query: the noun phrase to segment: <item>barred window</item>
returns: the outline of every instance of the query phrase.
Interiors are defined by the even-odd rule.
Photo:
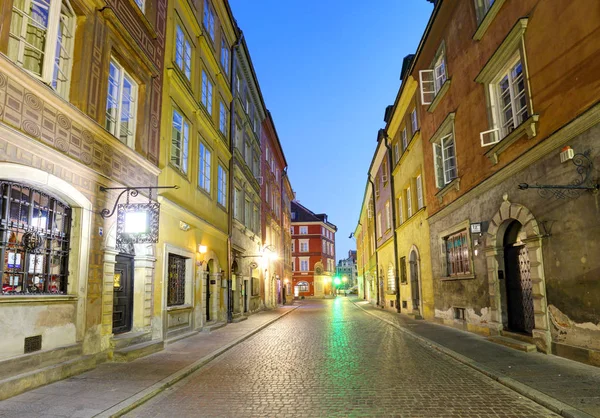
[[[446,254],[447,272],[447,276],[454,276],[468,274],[472,271],[470,269],[469,252],[466,229],[444,238]]]
[[[0,255],[3,261],[1,265],[2,285],[2,294],[66,294],[67,288],[70,229],[72,212],[70,207],[56,198],[27,185],[0,180],[1,207],[0,218]]]
[[[186,258],[173,254],[169,254],[168,261],[168,285],[167,306],[183,305],[185,302],[185,278]]]

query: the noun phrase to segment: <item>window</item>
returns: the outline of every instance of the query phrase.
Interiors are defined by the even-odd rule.
[[[377,200],[380,196],[380,179],[378,175],[375,180],[375,193]]]
[[[255,233],[259,233],[260,229],[259,208],[259,204],[254,203],[256,204],[253,205],[254,221],[254,227],[253,229]]]
[[[186,265],[186,258],[173,254],[168,254],[168,283],[167,306],[172,306],[183,305],[185,302],[185,287]]]
[[[69,86],[73,56],[73,51],[76,16],[68,0],[22,0],[13,2],[12,14],[9,31],[8,50],[9,58],[39,79],[48,84],[63,98],[68,99]]]
[[[145,0],[135,0],[135,2],[142,12],[146,11],[145,10]]]
[[[406,190],[406,196],[407,214],[407,218],[410,218],[412,215],[412,202],[411,189],[409,186]]]
[[[401,257],[400,260],[400,275],[401,283],[406,284],[407,282],[407,274],[406,261],[406,257]]]
[[[411,113],[410,115],[411,121],[411,131],[413,135],[417,132],[418,128],[418,124],[417,117],[416,108],[414,108]]]
[[[226,207],[227,199],[226,200],[227,192],[227,174],[225,170],[221,164],[218,164],[218,185],[217,202],[224,207]]]
[[[294,232],[294,226],[291,226],[290,228],[290,232],[293,236]]]
[[[171,164],[172,164],[184,173],[187,173],[188,165],[188,153],[189,131],[189,124],[185,118],[176,110],[173,111],[172,126]]]
[[[453,133],[449,133],[441,138],[438,142],[433,143],[435,172],[436,174],[436,184],[438,188],[442,188],[452,181],[457,175],[455,148]]]
[[[309,292],[309,283],[305,282],[298,282],[298,283],[296,286],[297,291],[300,292]]]
[[[300,240],[299,242],[300,248],[300,252],[308,252],[308,241],[306,240]]]
[[[220,129],[221,133],[227,137],[227,129],[228,123],[227,125],[228,117],[228,110],[226,106],[222,100],[220,103],[220,116],[219,114]],[[250,159],[250,156],[246,157]]]
[[[209,0],[205,0],[205,3],[203,19],[204,28],[205,28],[209,35],[211,40],[214,42],[215,36],[215,16],[211,6]]]
[[[443,43],[438,50],[430,69],[422,70],[419,71],[421,95],[421,104],[426,105],[431,104],[442,88],[447,79],[445,56],[445,47]]]
[[[242,206],[242,192],[239,188],[235,187],[234,188],[234,199],[233,206],[234,214],[234,218],[241,221]]]
[[[424,203],[422,185],[422,178],[420,174],[416,179],[417,200],[419,210],[424,207]]]
[[[295,252],[295,240],[292,240],[291,243],[291,251],[294,252]]]
[[[300,262],[300,271],[309,271],[309,261],[306,259],[301,259]]]
[[[395,276],[393,266],[390,265],[389,269],[388,267],[387,285],[389,291],[395,291],[396,289],[395,280]]]
[[[494,2],[494,0],[475,0],[475,3],[477,19],[478,23],[480,23],[483,19]]]
[[[394,160],[395,164],[397,164],[399,160],[400,156],[399,147],[399,142],[396,142],[394,145]]]
[[[391,219],[390,202],[388,201],[387,200],[385,205],[386,217],[386,230],[390,229],[391,227]]]
[[[326,232],[324,227],[321,227],[321,235],[326,236]]]
[[[224,70],[227,75],[229,74],[230,60],[229,56],[230,52],[229,47],[225,38],[225,37],[224,33],[222,36],[221,49],[221,64]]]
[[[246,199],[245,202],[245,207],[244,214],[245,212],[244,220],[244,224],[248,229],[252,229],[253,215],[252,204],[250,200],[251,199]]]
[[[199,162],[198,183],[199,187],[210,193],[211,171],[211,152],[204,143],[200,142],[199,151]]]
[[[402,131],[401,135],[402,141],[403,151],[407,151],[406,150],[408,146],[408,141],[406,129],[405,127]]]
[[[291,212],[291,219],[294,220],[296,219],[296,212]],[[293,226],[292,228],[292,234],[293,232]]]
[[[2,279],[2,294],[67,294],[68,264],[70,245],[70,234],[72,211],[70,207],[56,198],[26,185],[0,180],[0,194],[2,210],[0,214],[0,236],[4,237],[0,245],[0,253],[4,254],[0,267],[0,272]]]
[[[308,227],[306,226],[300,226],[299,229],[299,233],[303,235],[308,234]]]
[[[397,202],[399,218],[399,224],[401,224],[404,222],[403,213],[402,197],[398,197]]]
[[[470,274],[470,269],[469,250],[466,229],[446,237],[444,239],[446,258],[446,262],[447,274],[449,277],[467,274]]]
[[[377,226],[379,234],[378,234],[380,238],[383,234],[382,227],[382,223],[381,214],[380,211],[377,215]]]
[[[202,95],[201,99],[204,106],[210,115],[212,113],[212,103],[213,85],[211,81],[205,71],[203,69],[202,76]]]
[[[175,58],[176,64],[179,68],[185,75],[188,80],[192,79],[191,78],[191,45],[185,34],[181,26],[177,25],[176,30]]]
[[[108,90],[107,95],[106,118],[106,129],[122,142],[130,147],[134,147],[136,118],[137,98],[138,86],[119,64],[112,58],[109,65]]]
[[[384,186],[387,183],[388,179],[388,166],[387,159],[388,158],[384,157],[382,166],[381,175]]]

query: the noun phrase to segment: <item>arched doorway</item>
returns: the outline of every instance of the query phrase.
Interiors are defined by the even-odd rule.
[[[421,313],[420,302],[421,304],[420,295],[420,282],[419,278],[420,274],[420,268],[419,264],[417,251],[413,248],[411,251],[409,258],[410,274],[411,296],[413,313],[420,315]]]
[[[522,229],[521,223],[516,220],[512,220],[508,225],[504,234],[503,246],[504,250],[505,280],[505,288],[501,295],[505,297],[506,315],[507,326],[510,331],[526,333],[531,335],[532,331],[535,326],[530,262],[527,248],[525,244],[519,236]]]
[[[228,308],[232,314],[237,314],[241,313],[241,284],[239,281],[239,270],[238,265],[236,260],[234,260],[232,265],[231,272],[231,284],[228,289]]]
[[[211,262],[207,266],[205,273],[205,299],[206,303],[205,304],[205,308],[206,322],[209,322],[211,319],[211,314],[210,301],[211,293],[210,288],[211,290],[210,281],[211,283],[210,276],[210,266]]]

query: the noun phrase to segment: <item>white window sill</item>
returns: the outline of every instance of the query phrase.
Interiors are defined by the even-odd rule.
[[[476,278],[475,275],[462,275],[464,276],[459,276],[443,277],[439,277],[439,280],[442,281],[448,281],[467,280],[472,280]]]
[[[487,30],[498,13],[503,4],[504,4],[505,0],[496,0],[488,10],[486,14],[480,23],[473,37],[474,40],[481,40]]]
[[[169,312],[186,311],[191,311],[193,308],[194,307],[190,304],[186,304],[182,305],[178,305],[167,307],[167,311]]]
[[[440,204],[444,203],[443,202],[443,197],[451,191],[454,190],[459,191],[460,189],[460,177],[457,177],[441,189],[435,194]]]
[[[0,295],[0,304],[7,303],[16,303],[39,304],[45,304],[67,302],[76,302],[78,299],[78,297],[74,295],[58,295],[42,294],[38,296],[34,296],[30,294],[26,294],[22,295]]]
[[[430,113],[434,112],[434,111],[441,101],[449,89],[451,83],[451,79],[449,78],[448,78],[441,87],[431,104],[429,106],[427,110]]]
[[[539,115],[534,114],[522,123],[514,130],[490,148],[485,154],[491,161],[493,165],[498,164],[498,156],[519,139],[523,137],[525,133],[529,140],[537,135],[537,126],[539,119]]]

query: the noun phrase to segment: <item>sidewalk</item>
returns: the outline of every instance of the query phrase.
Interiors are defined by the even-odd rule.
[[[245,321],[233,323],[209,333],[200,333],[168,345],[161,352],[144,357],[128,363],[103,363],[93,370],[67,379],[44,386],[0,402],[0,417],[79,417],[104,417],[119,416],[195,371],[216,357],[253,335],[273,322],[295,310],[299,306],[283,306],[273,310],[259,312],[250,316]]]
[[[378,308],[361,299],[355,297],[350,299],[358,307],[417,339],[423,344],[438,350],[483,373],[502,384],[539,403],[564,417],[600,417],[600,369],[556,356],[539,353],[526,353],[491,342],[478,335],[422,320],[415,320],[405,315]]]

